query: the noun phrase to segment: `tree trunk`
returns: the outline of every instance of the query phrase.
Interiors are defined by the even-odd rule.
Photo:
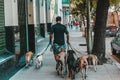
[[[106,33],[105,32],[107,19],[109,4],[109,0],[98,0],[97,4],[96,15],[95,29],[94,36],[94,41],[93,46],[92,53],[97,55],[99,59],[101,64],[105,62],[103,61],[106,61],[105,54],[105,35]]]

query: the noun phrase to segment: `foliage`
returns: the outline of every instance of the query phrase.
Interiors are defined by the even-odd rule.
[[[87,6],[86,0],[71,0],[70,2],[71,8],[72,6],[71,13],[73,15],[80,15],[78,14],[86,16],[87,14],[87,8],[86,10]],[[90,0],[90,10],[92,15],[95,15],[97,3],[98,0]],[[110,0],[110,5],[112,6],[116,6],[116,11],[119,7],[120,8],[119,4],[117,7],[117,4],[120,3],[120,0]]]
[[[115,6],[116,4],[120,2],[120,0],[110,0],[110,4]]]
[[[86,14],[86,8],[87,4],[86,6],[86,1],[82,0],[71,0],[72,11],[70,12],[74,15],[76,15],[83,14],[81,15]]]

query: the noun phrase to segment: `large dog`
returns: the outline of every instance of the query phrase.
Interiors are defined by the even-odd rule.
[[[77,65],[78,71],[81,71],[83,80],[87,77],[87,72],[88,64],[86,56],[82,56],[78,58],[77,61],[78,67]]]
[[[62,75],[60,76],[64,77],[65,64],[65,57],[66,55],[64,51],[62,51],[58,54],[54,55],[55,57],[56,63],[57,61],[56,68],[58,75]]]
[[[92,54],[88,55],[88,58],[87,58],[89,66],[93,65],[94,70],[96,73],[97,66],[96,68],[98,61],[98,59],[96,55]]]
[[[76,62],[77,64],[76,60],[77,60],[75,57],[75,52],[72,50],[68,50],[67,53],[67,61],[69,74],[69,76],[68,74],[69,78],[73,79],[71,80],[75,79],[76,67]]]
[[[29,66],[31,61],[33,62],[32,58],[33,56],[33,52],[29,51],[25,54],[26,60],[26,67],[28,67]]]

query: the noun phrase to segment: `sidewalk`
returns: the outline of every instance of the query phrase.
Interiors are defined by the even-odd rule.
[[[44,59],[43,66],[39,69],[35,69],[34,63],[31,67],[30,67],[26,69],[27,68],[23,68],[19,71],[12,77],[8,80],[71,80],[67,78],[62,78],[59,76],[57,76],[57,74],[55,70],[55,61],[53,55],[53,53],[48,49],[44,55],[43,58]],[[109,52],[110,53],[110,49],[108,49],[109,51],[107,51],[107,57],[108,57],[111,59],[108,61],[109,62],[103,65],[98,65],[97,68],[97,72],[92,71],[94,70],[88,69],[88,76],[86,80],[120,80],[120,76],[119,78],[120,72],[120,68],[117,66],[116,65],[117,62],[113,59],[112,60],[110,56]],[[78,50],[84,54],[82,55],[86,55],[87,54],[86,51],[87,51],[86,46],[79,46],[79,44],[86,44],[85,38],[81,36],[81,34],[78,30],[77,32],[75,31],[71,32],[73,31],[70,31],[70,41],[73,46],[77,49],[80,49]],[[81,79],[81,75],[79,72],[76,76],[76,79],[74,80],[83,80]]]

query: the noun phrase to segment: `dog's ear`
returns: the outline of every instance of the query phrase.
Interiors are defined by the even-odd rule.
[[[59,58],[60,58],[59,54],[58,57]]]
[[[67,53],[72,54],[76,52],[73,50],[68,50]]]
[[[80,58],[77,58],[78,61]]]
[[[86,60],[89,61],[89,57],[87,57]]]
[[[41,55],[37,55],[36,58],[37,58]]]
[[[77,60],[77,64],[80,60],[80,58],[77,58],[76,62]]]

